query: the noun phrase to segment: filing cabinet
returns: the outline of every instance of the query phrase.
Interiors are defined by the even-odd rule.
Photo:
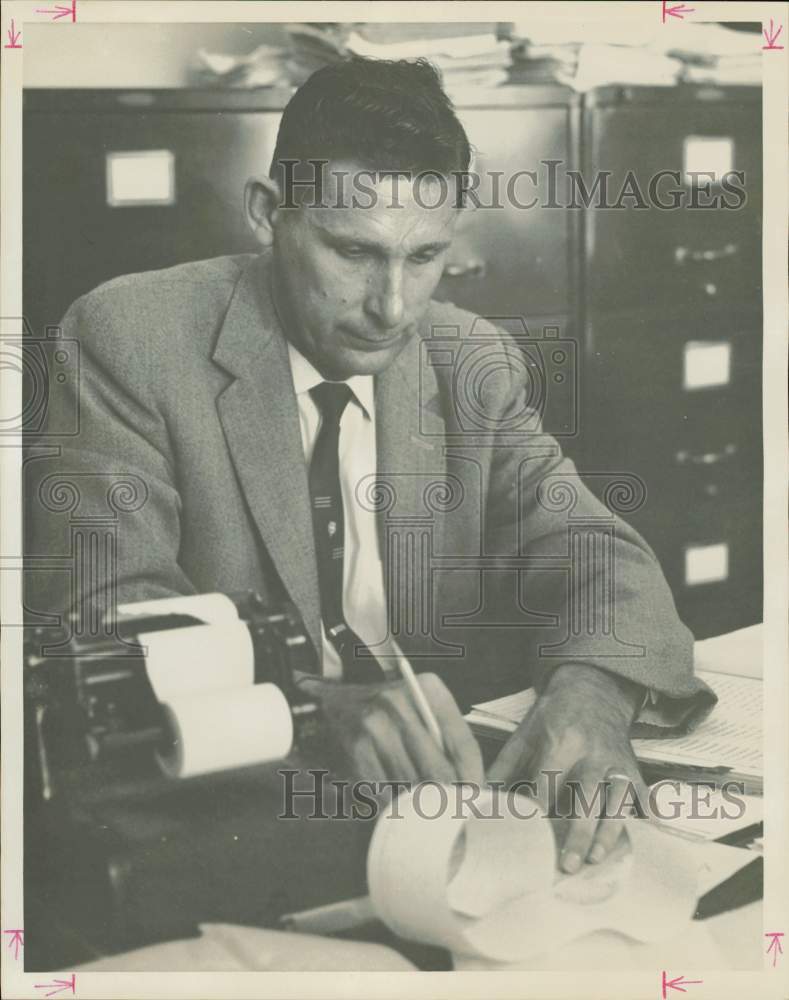
[[[584,415],[581,448],[585,469],[617,467],[641,476],[647,488],[647,503],[629,518],[655,549],[674,593],[680,614],[699,639],[762,620],[761,219],[762,215],[761,108],[759,88],[677,87],[668,92],[645,88],[605,88],[587,98],[582,129],[582,173],[589,191],[599,171],[609,171],[613,202],[631,175],[631,187],[648,197],[650,179],[669,170],[681,179],[658,192],[663,200],[671,187],[682,193],[682,204],[673,210],[652,206],[624,211],[594,203],[584,212],[583,287]],[[735,172],[743,193],[735,198],[719,181]],[[697,207],[718,197],[738,207],[714,210]],[[695,188],[688,170],[705,184]]]
[[[255,250],[257,246],[243,219],[243,188],[250,174],[267,174],[285,94],[210,94],[195,99],[189,91],[59,91],[27,91],[23,135],[25,163],[24,190],[24,282],[26,315],[36,333],[59,322],[69,304],[77,297],[116,275],[172,266],[181,262]],[[136,199],[133,183],[127,183],[129,201],[110,205],[108,154],[171,154],[174,164],[172,200],[148,204]],[[143,161],[130,161],[129,172],[139,171]]]
[[[462,215],[436,296],[485,317],[516,335],[542,372],[534,396],[545,430],[559,437],[566,452],[577,458],[578,328],[578,285],[576,274],[580,248],[580,218],[560,209],[542,210],[567,185],[567,172],[577,160],[580,98],[567,89],[554,86],[504,88],[468,96],[457,108],[473,150],[472,172],[480,177],[479,188],[469,197],[470,207]],[[543,373],[561,356],[564,382],[559,386]]]
[[[669,89],[608,87],[587,96],[584,109],[582,174],[587,192],[596,180],[607,185],[607,198],[596,195],[585,215],[586,304],[591,311],[682,303],[697,312],[717,303],[736,304],[751,300],[761,287],[761,91],[757,88],[680,87]]]
[[[542,325],[560,325],[563,333],[570,334],[577,293],[573,276],[578,247],[571,213],[540,209],[549,199],[551,185],[563,191],[568,170],[576,157],[577,96],[560,87],[511,88],[512,97],[501,99],[499,90],[457,108],[474,152],[472,169],[481,179],[478,189],[468,196],[480,204],[463,214],[436,296],[485,316],[522,317],[535,335]],[[551,173],[544,165],[549,162],[557,164]]]

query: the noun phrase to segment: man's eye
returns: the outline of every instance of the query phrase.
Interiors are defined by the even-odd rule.
[[[427,253],[413,254],[410,259],[413,263],[420,264],[427,264],[433,261],[438,256],[437,252],[429,252]]]
[[[363,248],[355,247],[338,247],[338,253],[342,256],[351,259],[357,259],[363,257],[366,252]]]

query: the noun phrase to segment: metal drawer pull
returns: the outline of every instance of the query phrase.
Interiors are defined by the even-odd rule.
[[[448,263],[443,272],[443,276],[451,278],[470,277],[484,277],[487,267],[486,262],[480,258],[472,258],[463,263]]]
[[[692,250],[688,247],[684,246],[676,246],[674,252],[675,262],[679,264],[683,263],[688,259],[694,262],[711,261],[715,261],[736,255],[740,249],[737,243],[728,243],[718,249]]]
[[[687,464],[698,465],[712,465],[726,460],[735,454],[738,450],[736,444],[728,443],[720,452],[707,452],[694,454],[686,450],[681,450],[676,453],[676,460],[678,464],[683,465]]]

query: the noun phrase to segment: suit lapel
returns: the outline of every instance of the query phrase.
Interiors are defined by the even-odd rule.
[[[293,387],[286,343],[269,292],[267,259],[255,258],[239,280],[221,328],[213,360],[236,378],[218,396],[217,407],[231,456],[255,524],[285,586],[301,616],[320,658],[321,642],[319,596],[307,476],[300,433],[297,399]]]
[[[213,360],[234,377],[218,397],[217,407],[232,459],[253,519],[283,583],[299,611],[320,658],[321,646],[320,605],[307,474],[299,426],[298,404],[293,387],[286,342],[269,291],[268,259],[262,256],[252,261],[237,283],[216,344]],[[422,340],[416,335],[387,370],[377,377],[375,393],[378,479],[393,492],[394,504],[381,506],[376,522],[390,610],[396,601],[401,609],[409,599],[406,573],[397,574],[396,595],[390,591],[391,537],[396,531],[400,536],[427,526],[432,534],[432,552],[441,552],[443,518],[440,512],[440,494],[429,487],[446,484],[445,427],[434,370],[424,362]],[[398,628],[405,650],[419,641],[419,634],[410,635]]]

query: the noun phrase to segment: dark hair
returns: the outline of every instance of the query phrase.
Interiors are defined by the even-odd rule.
[[[269,175],[281,183],[281,161],[355,160],[368,169],[384,171],[436,172],[447,175],[468,170],[471,152],[467,137],[442,86],[438,71],[426,60],[380,60],[356,57],[318,69],[298,90],[284,109]]]

